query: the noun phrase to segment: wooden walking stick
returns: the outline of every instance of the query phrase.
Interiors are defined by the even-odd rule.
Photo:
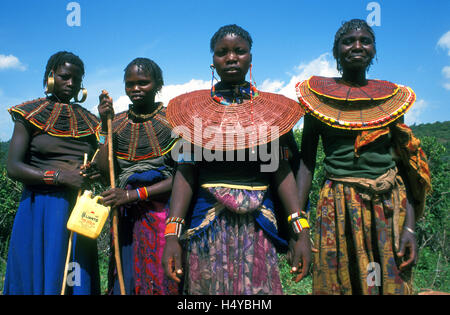
[[[121,295],[126,295],[123,277],[121,261],[119,245],[118,230],[118,211],[115,206],[113,209],[113,236],[115,256],[116,266],[118,277]],[[108,153],[109,167],[111,188],[115,188],[114,160],[113,157],[113,140],[112,133],[113,135],[112,124],[112,119],[109,117],[107,121],[108,129]]]
[[[70,257],[72,248],[73,236],[73,231],[71,231],[68,243],[68,247],[65,264],[63,280],[61,292],[61,296],[65,294],[66,285],[67,281],[67,276],[69,265]],[[84,155],[84,161],[83,165],[86,165],[87,161],[87,158],[88,156],[86,152]],[[81,196],[82,190],[81,188],[78,192],[77,199]]]

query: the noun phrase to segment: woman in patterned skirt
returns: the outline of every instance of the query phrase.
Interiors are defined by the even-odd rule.
[[[166,274],[179,282],[182,273],[183,245],[186,253],[184,290],[186,294],[206,295],[229,294],[282,294],[278,265],[277,250],[287,249],[287,241],[280,236],[278,227],[280,214],[285,221],[289,214],[296,212],[298,205],[295,187],[295,180],[289,164],[289,156],[297,152],[296,144],[289,147],[290,131],[303,114],[301,107],[295,102],[279,95],[258,91],[251,82],[244,80],[251,67],[251,38],[247,31],[236,25],[228,25],[219,29],[212,38],[210,47],[213,54],[213,67],[222,79],[209,90],[201,90],[179,96],[169,102],[167,116],[175,131],[181,134],[184,142],[177,172],[175,176],[166,231],[166,244],[163,258]],[[310,256],[309,232],[306,226],[300,234],[293,236],[291,244],[293,270],[299,280],[308,272]],[[286,211],[285,215],[274,207],[272,194],[279,196]],[[264,135],[264,127],[277,132]],[[268,158],[263,157],[263,152],[270,152]],[[280,151],[285,153],[280,159]]]
[[[410,88],[385,81],[366,79],[366,73],[376,53],[374,31],[362,20],[352,20],[342,25],[336,34],[333,51],[342,78],[313,77],[298,84],[296,88],[300,102],[308,113],[305,117],[301,148],[302,156],[298,177],[298,183],[301,206],[305,205],[310,190],[315,164],[319,135],[322,139],[325,154],[324,167],[326,179],[321,191],[317,207],[315,246],[319,251],[313,257],[313,294],[411,294],[410,274],[417,257],[417,249],[414,230],[416,221],[422,213],[425,193],[431,186],[426,158],[408,127],[403,124],[403,114],[414,104],[415,94]]]
[[[119,239],[125,289],[127,294],[165,295],[178,293],[178,284],[164,276],[161,264],[161,258],[165,240],[163,236],[168,209],[166,205],[172,186],[172,176],[175,165],[170,153],[178,138],[171,138],[171,128],[166,119],[165,108],[161,102],[155,102],[155,97],[163,85],[162,71],[155,62],[147,58],[136,58],[126,67],[124,77],[126,93],[132,102],[128,110],[115,115],[112,123],[113,131],[113,147],[118,177],[117,188],[111,189],[103,193],[103,203],[108,206],[121,207],[119,217]],[[108,162],[106,140],[107,126],[107,118],[113,115],[112,99],[105,93],[101,93],[99,109],[102,125],[100,140],[101,146],[99,158],[101,169],[107,169]],[[119,285],[113,259],[111,259],[110,282],[109,282],[111,293],[119,294]]]

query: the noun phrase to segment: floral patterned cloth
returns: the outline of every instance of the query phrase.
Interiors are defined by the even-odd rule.
[[[242,214],[251,212],[259,208],[262,203],[266,190],[248,190],[232,188],[224,187],[211,187],[207,190],[227,208],[233,212]]]

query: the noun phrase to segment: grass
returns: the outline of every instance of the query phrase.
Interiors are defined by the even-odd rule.
[[[413,284],[414,292],[418,293],[423,291],[432,290],[450,293],[450,267],[443,254],[438,252],[434,252],[427,248],[423,248],[419,254],[418,264],[413,271]]]
[[[285,255],[279,255],[279,260],[280,276],[284,294],[289,295],[307,295],[312,293],[312,277],[313,276],[309,275],[301,281],[297,283],[293,281],[293,277],[290,273],[291,268],[287,262]]]

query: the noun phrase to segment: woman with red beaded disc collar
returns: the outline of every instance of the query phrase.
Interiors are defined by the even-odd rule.
[[[222,79],[209,90],[196,91],[176,97],[169,102],[167,116],[175,130],[183,130],[182,135],[185,144],[174,180],[168,220],[166,224],[166,243],[163,258],[166,274],[179,282],[182,271],[183,245],[186,254],[184,287],[187,294],[281,294],[282,290],[278,267],[277,249],[287,249],[287,242],[279,233],[278,208],[274,206],[272,194],[279,197],[288,214],[281,214],[284,220],[292,213],[297,213],[298,201],[295,192],[295,179],[289,163],[289,153],[279,160],[279,147],[298,154],[296,144],[290,147],[287,139],[293,139],[290,131],[304,113],[298,103],[280,95],[258,91],[251,82],[252,40],[248,32],[236,25],[227,25],[219,29],[212,38],[210,47],[213,54],[213,67]],[[292,235],[291,250],[291,262],[298,281],[307,274],[310,262],[310,250],[309,229],[304,225],[300,235]],[[269,170],[263,171],[265,164],[259,156],[265,146],[270,147],[280,164]],[[265,137],[259,132],[265,125],[279,131],[277,136],[273,133]],[[250,70],[250,82],[246,81],[246,75]]]
[[[313,77],[297,84],[296,88],[299,101],[306,111],[301,147],[302,157],[297,178],[301,205],[305,205],[310,189],[315,166],[318,141],[321,136],[325,153],[324,166],[326,180],[322,188],[317,207],[317,217],[315,243],[318,253],[314,254],[313,294],[411,294],[410,274],[417,257],[417,249],[414,230],[415,222],[422,213],[425,194],[430,188],[430,178],[426,158],[414,138],[409,128],[403,124],[403,114],[414,104],[415,94],[410,88],[386,81],[366,79],[366,74],[376,54],[375,37],[373,30],[365,21],[355,19],[343,24],[336,34],[333,50],[338,69],[342,74],[341,78]]]

